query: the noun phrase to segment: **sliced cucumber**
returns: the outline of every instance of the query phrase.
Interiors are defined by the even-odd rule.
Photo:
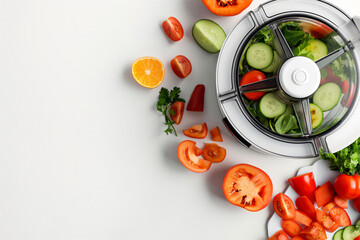
[[[343,230],[344,229],[342,229],[338,230],[335,234],[334,233],[333,240],[343,240],[342,236]]]
[[[330,110],[334,108],[338,103],[341,97],[342,93],[341,89],[338,84],[331,82],[321,85],[315,93],[313,97],[313,103],[320,107],[323,112],[325,112]]]
[[[319,39],[316,39],[309,41],[310,45],[304,50],[309,51],[310,51],[314,57],[314,61],[316,61],[320,59],[328,54],[328,48],[326,44],[320,40]]]
[[[206,19],[203,19],[198,21],[193,25],[192,32],[193,37],[199,46],[208,52],[212,53],[216,53],[220,51],[221,48],[226,37],[226,35],[223,29],[216,23],[210,20]]]
[[[273,93],[267,93],[261,98],[259,106],[260,111],[265,117],[270,118],[274,118],[281,115],[285,112],[287,105],[279,101]]]
[[[292,115],[294,113],[293,108],[294,107],[290,104],[288,104],[286,108],[286,111],[282,114],[287,115]]]
[[[263,69],[269,67],[273,60],[274,56],[274,52],[272,48],[268,45],[264,43],[258,42],[258,43],[251,44],[246,53],[246,59],[249,65],[254,68],[259,69]]]
[[[312,124],[312,128],[315,129],[319,127],[322,124],[323,120],[323,112],[320,107],[312,103],[310,103],[310,108]]]
[[[280,58],[275,50],[274,52],[273,50],[273,59],[270,65],[267,67],[263,69],[260,70],[267,73],[272,73],[276,71],[280,65]]]
[[[355,226],[349,226],[343,229],[342,238],[344,240],[353,240],[357,237],[360,236],[360,229],[355,228]]]

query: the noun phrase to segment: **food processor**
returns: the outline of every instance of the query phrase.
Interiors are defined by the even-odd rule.
[[[263,152],[287,157],[304,158],[318,157],[321,152],[337,152],[350,144],[360,136],[360,106],[358,96],[358,83],[360,44],[360,18],[356,17],[352,18],[340,9],[328,2],[317,0],[275,0],[263,4],[256,10],[245,15],[226,38],[218,58],[216,78],[216,92],[224,123],[233,136],[246,147]],[[250,71],[265,76],[260,80],[244,83],[244,78]],[[255,100],[249,97],[248,93],[261,93],[262,97]]]

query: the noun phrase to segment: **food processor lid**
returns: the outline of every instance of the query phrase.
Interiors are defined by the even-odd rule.
[[[340,56],[346,51],[350,51],[355,62],[356,76],[356,83],[358,81],[360,46],[360,23],[359,18],[352,19],[341,10],[326,2],[315,0],[278,0],[268,2],[260,6],[257,10],[246,15],[234,28],[225,41],[219,56],[217,66],[216,87],[220,109],[224,117],[224,121],[234,135],[249,147],[253,145],[266,152],[284,156],[297,157],[301,158],[318,156],[321,147],[324,151],[335,152],[347,146],[360,136],[360,106],[358,98],[358,83],[353,91],[355,96],[347,113],[337,124],[328,131],[310,138],[288,139],[265,134],[263,130],[251,122],[248,115],[241,106],[237,82],[238,66],[237,58],[239,51],[243,51],[244,47],[252,36],[262,27],[277,20],[292,17],[306,17],[328,24],[334,31],[340,35],[346,46],[334,54],[333,60]],[[318,86],[317,80],[312,81],[313,85],[306,86],[300,91],[293,90],[300,87],[311,75],[318,79],[319,72],[306,60],[296,60],[300,66],[309,65],[309,67],[292,69],[289,73],[284,70],[279,72],[279,79],[291,76],[292,81],[279,84],[284,91],[290,95],[301,98],[312,93]],[[289,62],[288,64],[294,66],[298,64]]]

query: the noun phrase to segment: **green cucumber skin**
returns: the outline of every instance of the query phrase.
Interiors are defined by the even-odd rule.
[[[194,25],[192,29],[192,35],[197,44],[204,50],[210,53],[214,53],[212,54],[218,53],[221,49],[222,48],[215,50],[217,51],[211,51],[202,45],[204,44],[198,41],[196,36],[194,34],[194,29],[195,29],[197,24],[200,22],[201,22],[205,21],[217,26],[222,31],[224,35],[224,39],[226,38],[226,34],[224,30],[222,29],[220,25],[219,25],[215,22],[211,20],[207,19],[201,19],[197,21]]]
[[[360,236],[360,229],[356,230],[355,226],[349,226],[345,228],[344,227],[342,234],[342,239],[345,240],[353,240],[357,237]]]
[[[343,240],[342,236],[343,230],[344,229],[342,229],[338,230],[335,234],[334,233],[333,240]]]
[[[251,45],[250,45],[246,53],[246,59],[248,64],[252,67],[260,70],[269,67],[273,61],[274,56],[274,52],[272,48],[268,45],[264,43],[260,42],[258,42]],[[265,59],[262,63],[259,63],[259,61],[255,59],[253,52],[254,51],[256,51],[256,49],[260,49],[262,50],[264,54],[263,55]],[[266,64],[263,63],[265,62]]]
[[[315,93],[313,97],[313,103],[320,107],[323,112],[329,111],[330,110],[337,106],[337,105],[339,102],[342,95],[342,92],[340,87],[338,84],[331,82],[329,82],[319,87],[317,91]],[[326,102],[324,107],[323,100],[319,94],[326,91],[325,89],[330,87],[336,89],[338,95],[337,98],[332,100],[333,104],[329,106],[328,105]]]
[[[260,70],[267,73],[272,73],[276,71],[279,68],[280,64],[280,58],[276,51],[274,51],[273,58],[273,60],[269,66],[263,69]]]

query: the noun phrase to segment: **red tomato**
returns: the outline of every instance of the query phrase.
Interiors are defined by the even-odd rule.
[[[240,81],[240,86],[260,81],[266,79],[266,76],[261,72],[256,70],[252,70],[244,75]],[[244,93],[245,96],[250,100],[257,100],[261,98],[262,96],[266,94],[266,92],[250,92],[248,93]]]
[[[324,184],[316,189],[315,192],[315,197],[318,207],[321,207],[330,202],[333,198],[334,194],[334,190],[330,181],[329,181]]]
[[[200,173],[208,171],[212,163],[212,162],[201,159],[196,154],[200,152],[196,149],[198,149],[195,142],[188,140],[187,140],[180,143],[177,150],[177,154],[180,161],[185,167],[191,171],[195,172]]]
[[[190,74],[192,70],[192,66],[190,61],[189,60],[189,59],[182,55],[179,55],[177,56],[171,60],[171,67],[174,72],[177,76],[181,78],[185,78]]]
[[[283,219],[281,223],[282,228],[286,234],[287,234],[291,237],[293,237],[299,235],[302,229],[300,225],[301,224],[299,224],[293,220],[289,219]]]
[[[335,179],[334,183],[334,187],[337,194],[341,197],[348,200],[354,199],[358,197],[360,197],[360,176],[356,174],[352,176],[350,176],[345,174],[341,174]]]
[[[287,179],[289,183],[294,190],[299,196],[303,196],[303,195],[307,196],[314,204],[315,197],[314,199],[314,193],[316,189],[316,184],[314,178],[314,176],[312,172],[307,173]]]
[[[309,199],[307,196],[300,196],[302,197],[298,197],[295,201],[295,204],[298,209],[303,212],[307,215],[313,220],[316,220],[316,211],[314,205]]]
[[[295,216],[294,220],[301,224],[302,224],[306,226],[310,226],[311,222],[312,222],[311,218],[301,211],[299,210],[295,210]]]
[[[344,208],[342,209],[346,209],[348,208],[348,204],[347,200],[337,195],[334,198],[334,203],[339,207]]]
[[[345,81],[341,82],[340,86],[342,90],[342,91],[345,95],[348,91],[349,89],[349,81],[347,80],[343,80]]]
[[[307,239],[301,236],[296,236],[291,239],[293,240],[305,240]]]
[[[355,240],[360,240],[360,236],[359,236],[354,239]]]
[[[202,1],[207,8],[213,13],[220,16],[233,16],[239,14],[251,4],[252,0],[202,0]]]
[[[203,150],[199,148],[196,148],[195,155],[197,156],[201,156],[203,154]]]
[[[323,240],[327,239],[327,237],[324,229],[321,224],[320,224],[316,222],[312,222],[311,225],[302,230],[301,233],[307,240]]]
[[[305,32],[309,33],[315,38],[320,39],[325,37],[334,31],[331,28],[324,24],[319,22],[313,23],[302,22],[300,25],[303,29]]]
[[[174,121],[177,125],[180,124],[183,116],[185,103],[180,101],[176,101],[178,102],[173,103],[170,108],[171,111],[174,111],[174,114],[169,114],[172,121]]]
[[[182,39],[184,35],[184,31],[182,26],[180,22],[174,17],[170,17],[162,23],[162,26],[164,31],[169,38],[174,41],[178,41]]]
[[[194,138],[202,139],[206,137],[207,135],[208,129],[206,123],[202,123],[202,124],[195,125],[187,129],[183,130],[184,135],[189,137]]]
[[[196,86],[188,102],[186,110],[191,111],[196,111],[203,112],[204,110],[204,102],[205,90],[205,86],[201,84]]]
[[[355,208],[359,213],[360,211],[360,197],[355,199],[354,198],[353,203]]]
[[[220,132],[219,127],[217,127],[213,129],[210,132],[210,133],[212,137],[212,141],[216,141],[223,142],[223,140]]]
[[[205,146],[203,154],[204,159],[210,161],[214,163],[218,163],[223,161],[225,159],[226,153],[226,149],[217,145],[218,144],[212,143],[207,143]]]
[[[293,202],[287,195],[280,193],[276,195],[273,200],[273,206],[275,211],[278,215],[280,217],[283,219],[294,219],[295,217],[295,207]]]
[[[336,206],[336,204],[332,201],[328,203],[321,208],[323,211],[328,212]]]
[[[265,172],[258,168],[254,166],[246,164],[238,164],[229,169],[226,174],[223,183],[223,191],[226,198],[229,202],[237,206],[239,206],[249,211],[258,211],[264,208],[268,205],[271,200],[272,196],[273,188],[272,182],[270,178]]]
[[[332,232],[336,230],[339,226],[337,222],[335,222],[333,218],[326,212],[320,209],[316,209],[316,214],[317,222],[321,224],[327,231]]]
[[[347,213],[344,209],[336,207],[330,210],[330,215],[333,220],[340,226],[349,226],[351,225],[351,221]]]

